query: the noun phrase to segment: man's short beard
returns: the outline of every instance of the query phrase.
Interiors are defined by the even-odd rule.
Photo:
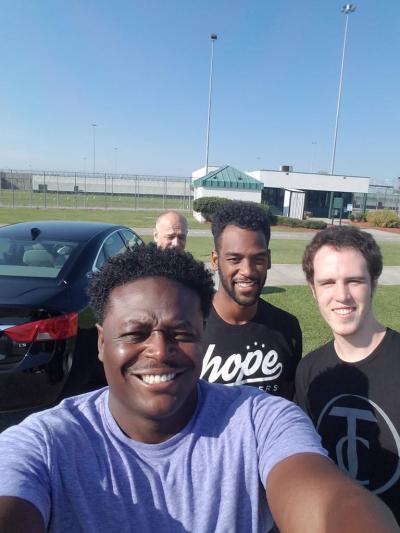
[[[256,304],[259,298],[262,291],[261,287],[258,292],[251,301],[246,301],[244,302],[239,299],[236,295],[235,291],[229,286],[221,272],[220,268],[218,268],[218,272],[220,280],[220,282],[223,287],[225,291],[234,302],[243,307],[251,307],[255,304]],[[264,282],[265,284],[265,279]]]

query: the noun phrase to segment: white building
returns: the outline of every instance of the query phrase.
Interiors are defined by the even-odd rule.
[[[342,198],[343,207],[353,204],[353,197],[355,193],[359,201],[360,196],[366,198],[369,186],[370,178],[366,177],[347,176],[294,172],[291,166],[281,166],[280,171],[268,170],[254,170],[243,173],[232,169],[243,176],[244,183],[251,177],[261,184],[261,191],[258,189],[245,191],[232,186],[231,181],[217,178],[219,172],[225,173],[233,167],[208,167],[212,171],[204,177],[204,167],[192,173],[192,178],[198,178],[193,181],[194,188],[194,198],[204,196],[216,196],[229,198],[250,200],[258,202],[261,200],[269,205],[273,213],[301,218],[301,212],[307,211],[316,217],[329,217],[330,205],[334,203],[334,198]],[[213,182],[218,183],[218,187],[213,187]],[[303,209],[298,209],[301,202]],[[201,176],[204,182],[199,181]],[[261,197],[257,196],[261,193]]]
[[[216,197],[225,198],[233,200],[239,200],[252,201],[261,204],[263,184],[258,180],[241,171],[229,166],[222,167],[208,167],[212,170],[204,177],[204,169],[193,172],[192,176],[193,180],[194,196],[194,200],[204,197]],[[203,221],[201,214],[194,211],[193,214],[196,219]],[[196,177],[200,174],[201,177]]]

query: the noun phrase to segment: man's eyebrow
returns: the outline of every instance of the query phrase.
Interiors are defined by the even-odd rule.
[[[150,316],[140,316],[136,317],[131,317],[126,319],[121,322],[121,325],[125,327],[138,326],[145,326],[153,323],[154,319],[154,317]]]
[[[320,277],[314,276],[315,280],[315,282],[320,283],[332,282],[336,282],[338,278],[334,277]],[[368,277],[363,275],[358,276],[357,275],[353,276],[348,276],[344,278],[344,281],[347,282],[354,280],[360,281],[364,281],[368,279]]]
[[[229,251],[229,250],[225,252],[225,255],[228,256],[243,257],[245,254],[233,251]],[[254,254],[250,254],[250,257],[266,257],[268,256],[268,252],[267,250],[265,251],[261,251]]]

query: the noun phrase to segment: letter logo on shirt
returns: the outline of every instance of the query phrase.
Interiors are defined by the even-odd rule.
[[[247,353],[243,355],[240,353],[234,353],[223,359],[220,355],[214,355],[215,344],[210,344],[208,347],[204,357],[201,375],[202,379],[208,373],[207,380],[211,382],[221,381],[228,385],[241,385],[251,383],[258,383],[276,380],[282,374],[283,366],[275,349],[264,352],[265,345],[263,343],[259,348],[257,342],[254,342],[255,349],[253,351],[250,346],[246,346]],[[254,377],[261,372],[263,376]]]
[[[322,441],[331,456],[340,468],[367,488],[377,494],[381,494],[393,486],[400,479],[400,436],[387,414],[374,402],[368,398],[356,395],[341,395],[334,398],[325,406],[320,415],[316,425],[317,430],[322,437]]]

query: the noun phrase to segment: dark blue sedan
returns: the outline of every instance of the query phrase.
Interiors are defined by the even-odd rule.
[[[53,221],[37,221],[10,225],[0,228],[0,414],[11,411],[42,408],[53,404],[66,396],[79,393],[105,385],[103,369],[97,358],[97,339],[94,316],[88,305],[86,289],[92,273],[99,269],[108,258],[143,243],[139,236],[128,227],[104,223]]]

